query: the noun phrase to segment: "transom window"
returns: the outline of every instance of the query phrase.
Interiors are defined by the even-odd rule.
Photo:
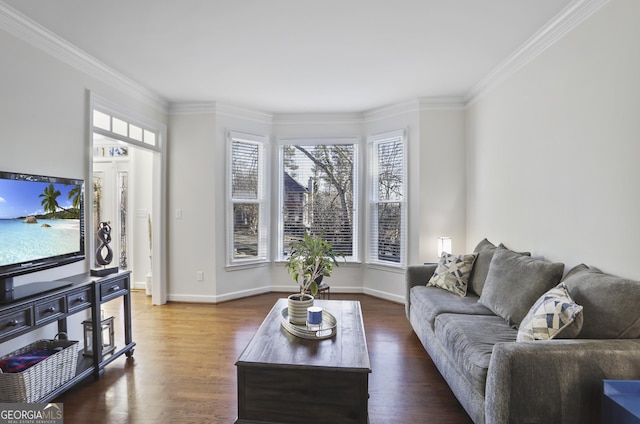
[[[104,136],[122,140],[133,144],[137,144],[141,143],[150,146],[156,146],[157,142],[157,133],[151,130],[124,120],[102,111],[94,109],[92,118],[93,120],[93,131]]]

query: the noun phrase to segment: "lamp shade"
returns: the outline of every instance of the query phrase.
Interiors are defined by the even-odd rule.
[[[449,237],[439,237],[438,240],[438,255],[439,259],[441,257],[443,252],[445,252],[451,254],[452,250],[452,239]]]

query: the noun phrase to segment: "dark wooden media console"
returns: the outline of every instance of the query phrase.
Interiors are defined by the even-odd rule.
[[[135,344],[132,339],[131,322],[130,272],[122,272],[101,278],[93,277],[88,273],[69,277],[55,282],[35,283],[15,287],[12,299],[0,302],[0,344],[46,325],[57,322],[58,332],[67,332],[67,317],[90,308],[93,329],[101,328],[101,304],[122,297],[124,306],[124,316],[120,318],[124,326],[124,346],[103,357],[101,335],[99,331],[92,331],[92,357],[85,357],[81,349],[79,356],[76,375],[69,381],[51,392],[38,402],[49,402],[90,375],[97,379],[104,373],[104,368],[112,361],[124,354],[128,357],[133,355]],[[0,351],[0,356],[10,353]]]

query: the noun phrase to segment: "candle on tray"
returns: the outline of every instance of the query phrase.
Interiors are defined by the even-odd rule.
[[[323,310],[321,307],[313,306],[308,308],[307,309],[307,324],[310,325],[320,325],[322,322],[322,318]]]

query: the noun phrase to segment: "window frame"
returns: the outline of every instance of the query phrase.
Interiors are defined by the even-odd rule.
[[[366,260],[368,264],[379,265],[397,268],[405,268],[407,261],[407,235],[408,204],[407,163],[407,138],[405,130],[397,130],[369,136],[367,140],[367,149],[369,157],[369,171],[367,179],[367,205],[368,223],[366,249]],[[378,191],[379,171],[379,163],[378,148],[381,144],[395,142],[398,139],[402,145],[402,200],[380,200]],[[379,238],[378,231],[378,213],[373,213],[374,207],[384,203],[400,203],[400,258],[398,262],[379,259],[377,246]]]
[[[227,164],[227,202],[226,212],[227,232],[226,237],[227,267],[240,267],[246,265],[265,263],[270,262],[269,230],[270,226],[269,205],[267,189],[269,177],[268,142],[268,136],[251,134],[233,131],[229,131],[227,137],[228,141]],[[233,148],[235,142],[253,144],[258,147],[258,171],[257,194],[255,199],[233,197]],[[236,258],[234,252],[235,248],[234,217],[234,205],[243,203],[258,204],[258,255],[254,257],[242,258]]]
[[[360,263],[360,242],[361,236],[360,231],[360,194],[361,176],[360,172],[361,168],[359,157],[360,144],[361,140],[360,137],[287,137],[278,139],[277,147],[278,151],[278,200],[277,239],[277,248],[276,261],[287,261],[284,243],[284,224],[282,211],[284,207],[284,146],[290,146],[345,145],[353,145],[353,185],[352,232],[353,236],[352,243],[352,255],[344,257],[346,262],[355,263]]]

